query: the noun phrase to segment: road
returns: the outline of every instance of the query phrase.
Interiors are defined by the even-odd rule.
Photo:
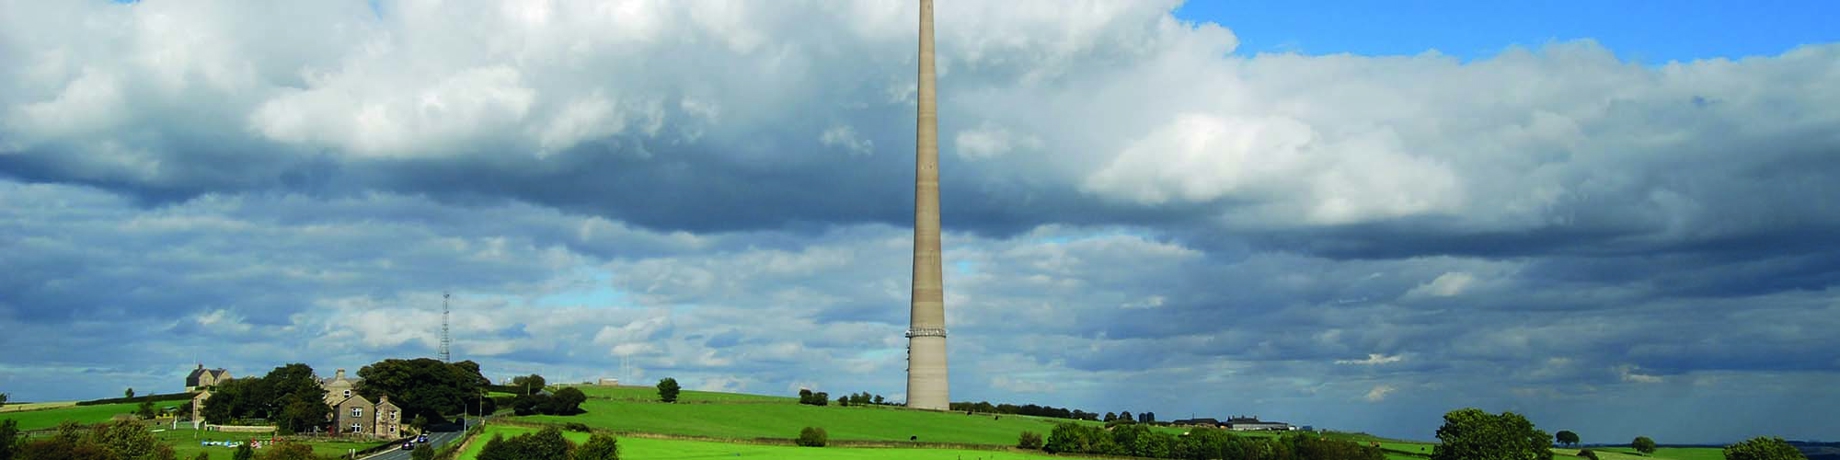
[[[464,432],[458,424],[430,427],[429,442],[425,444],[417,444],[415,449],[437,449],[449,442],[453,442],[462,439]],[[397,447],[365,458],[363,460],[410,460],[412,452],[401,450],[399,442]]]

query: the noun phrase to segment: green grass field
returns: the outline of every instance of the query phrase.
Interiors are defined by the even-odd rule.
[[[201,446],[200,441],[233,441],[246,442],[253,438],[262,439],[268,438],[265,434],[245,433],[196,432],[186,427],[178,430],[159,431],[153,434],[163,443],[173,446],[178,458],[185,459],[193,458],[199,452],[208,452],[212,458],[229,459],[233,452],[233,448],[217,446]],[[342,455],[351,450],[362,450],[380,444],[380,442],[312,441],[308,443],[318,455]]]
[[[109,421],[114,415],[131,413],[139,407],[135,402],[87,406],[77,406],[71,405],[47,409],[24,411],[12,411],[0,413],[0,420],[15,420],[20,430],[25,431],[53,428],[63,421],[75,421],[80,423],[91,424]]]
[[[588,413],[571,416],[527,416],[514,418],[520,421],[552,424],[581,423],[590,427],[622,433],[634,432],[732,439],[776,438],[791,439],[805,426],[823,427],[836,440],[905,442],[916,435],[921,442],[1010,446],[1016,442],[1021,432],[1030,430],[1046,436],[1055,424],[1066,420],[1014,415],[993,416],[989,414],[967,415],[961,412],[918,411],[886,406],[843,407],[834,405],[821,407],[797,404],[797,398],[743,394],[683,391],[675,405],[657,402],[656,389],[649,387],[612,387],[578,386],[590,399],[581,406]],[[1157,427],[1158,431],[1179,434],[1187,430],[1179,428]]]
[[[529,416],[516,418],[525,421],[558,424],[574,422],[617,432],[637,432],[735,439],[770,438],[791,439],[805,426],[823,427],[833,440],[906,441],[913,435],[924,442],[1008,445],[1015,443],[1022,430],[1045,434],[1053,428],[1053,422],[1033,417],[976,415],[905,410],[885,407],[820,407],[800,405],[795,402],[674,404],[602,399],[591,399],[581,406],[588,413],[572,416]]]
[[[1600,460],[1724,460],[1722,448],[1712,447],[1659,447],[1653,455],[1643,455],[1631,448],[1625,447],[1586,447],[1597,453]],[[1574,455],[1580,450],[1586,448],[1563,448],[1553,450],[1564,455]]]
[[[686,390],[679,392],[679,404],[710,403],[770,403],[775,402],[796,403],[798,398],[789,396],[785,397],[745,394],[708,392]],[[657,390],[653,387],[625,386],[614,387],[587,385],[568,385],[580,390],[591,399],[605,399],[641,402],[653,402],[658,400]]]
[[[790,458],[824,460],[874,460],[897,459],[932,460],[984,460],[1017,459],[1021,460],[1065,458],[1015,451],[943,449],[869,448],[850,448],[836,447],[814,448],[677,440],[666,440],[625,437],[619,439],[622,460],[656,460],[734,458],[776,459]],[[474,443],[456,457],[460,460],[475,460],[481,448],[496,433],[507,437],[534,431],[530,428],[494,425],[488,427]],[[588,433],[564,432],[565,438],[578,444],[586,442]]]

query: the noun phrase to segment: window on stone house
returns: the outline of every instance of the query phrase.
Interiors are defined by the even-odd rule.
[[[361,424],[357,423],[353,423],[350,427],[350,431],[353,433],[361,433],[362,429]]]
[[[362,418],[362,409],[358,407],[353,407],[351,410],[351,417],[356,418]]]

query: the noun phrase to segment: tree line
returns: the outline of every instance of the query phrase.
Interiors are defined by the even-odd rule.
[[[954,402],[949,404],[949,409],[956,411],[1023,415],[1056,418],[1079,420],[1100,421],[1100,414],[1087,412],[1080,410],[1030,404],[1020,406],[1006,403],[994,405],[986,401],[974,402]]]
[[[1295,434],[1273,438],[1238,436],[1222,430],[1198,429],[1181,436],[1153,430],[1143,424],[1120,424],[1109,428],[1070,422],[1058,423],[1043,443],[1038,434],[1025,432],[1019,439],[1019,447],[1032,448],[1038,445],[1044,452],[1191,460],[1222,459],[1253,460],[1384,460],[1384,455],[1379,449],[1344,440],[1325,439],[1319,435]]]

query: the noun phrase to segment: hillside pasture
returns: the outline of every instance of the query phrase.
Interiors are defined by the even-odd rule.
[[[65,405],[44,409],[0,412],[0,420],[15,420],[20,430],[28,431],[52,428],[65,421],[73,421],[85,424],[94,424],[108,421],[115,415],[133,413],[139,406],[134,403],[119,403],[88,406]]]
[[[1008,451],[948,449],[881,448],[855,448],[835,447],[813,448],[777,445],[764,445],[685,440],[673,440],[630,437],[619,437],[620,455],[623,460],[651,460],[705,458],[804,459],[827,460],[882,460],[889,459],[944,460],[1002,459],[1039,460],[1062,458],[1024,451]],[[462,460],[474,460],[484,445],[495,435],[508,437],[536,431],[532,428],[516,426],[491,425],[470,445],[455,458]],[[588,439],[588,433],[564,432],[564,437],[579,445]]]
[[[553,424],[581,423],[591,427],[622,433],[636,432],[732,439],[774,438],[787,439],[794,437],[803,426],[824,427],[833,440],[904,442],[915,436],[922,442],[998,445],[1013,445],[1022,431],[1032,431],[1046,435],[1055,423],[1046,419],[1020,416],[966,415],[962,413],[909,410],[887,407],[848,407],[799,405],[795,402],[765,403],[688,403],[672,404],[605,399],[590,399],[581,406],[587,413],[573,416],[534,415],[516,418],[525,421]]]

